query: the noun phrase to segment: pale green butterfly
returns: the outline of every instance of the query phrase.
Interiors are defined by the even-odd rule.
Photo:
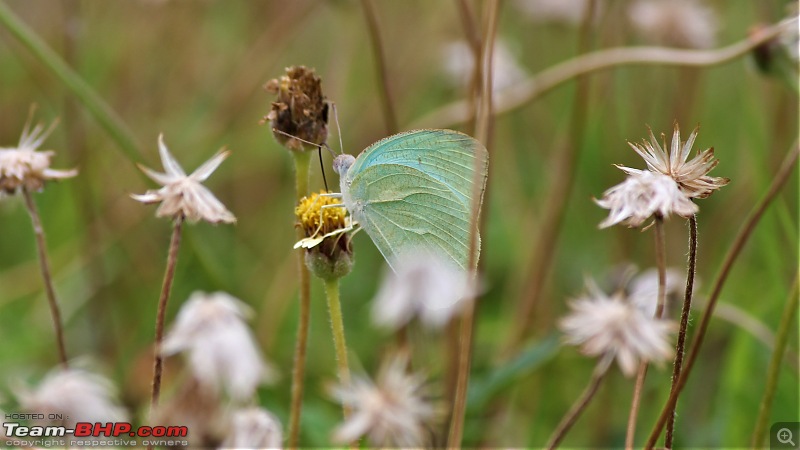
[[[352,218],[364,229],[393,269],[399,259],[427,253],[455,264],[463,270],[468,270],[469,246],[473,192],[483,198],[488,171],[488,152],[480,142],[465,134],[450,130],[424,129],[400,133],[383,139],[371,145],[356,158],[347,154],[338,155],[333,162],[334,169],[340,176],[341,199]],[[474,182],[480,183],[479,189],[473,189]]]

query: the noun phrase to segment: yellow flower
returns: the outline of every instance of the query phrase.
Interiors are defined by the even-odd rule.
[[[349,231],[353,230],[353,223],[344,207],[325,207],[342,203],[339,198],[325,196],[325,190],[318,193],[313,193],[309,196],[301,199],[295,211],[299,226],[304,230],[306,237],[295,244],[295,248],[305,248],[310,249],[317,246],[327,238]]]
[[[347,233],[355,230],[355,224],[342,206],[333,206],[340,204],[340,199],[332,196],[327,196],[325,190],[303,198],[295,209],[295,213],[298,221],[297,226],[302,229],[306,237],[297,242],[293,248],[306,248],[306,263],[313,274],[324,279],[333,279],[342,277],[350,271],[353,261],[350,243],[351,235]]]

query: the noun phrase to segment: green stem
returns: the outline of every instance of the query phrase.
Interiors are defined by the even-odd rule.
[[[287,448],[292,449],[297,447],[299,439],[301,410],[304,387],[304,380],[310,313],[310,274],[304,260],[304,249],[296,251],[300,283],[299,300],[299,314],[292,373],[291,399]],[[306,151],[293,151],[292,154],[294,158],[296,195],[298,201],[308,193],[308,175],[311,157],[311,153]],[[298,239],[305,237],[302,229],[298,228],[297,233]]]
[[[341,308],[339,292],[339,279],[333,278],[324,281],[329,314],[337,363],[338,375],[340,383],[344,385],[349,384],[350,378],[350,373],[347,358],[347,350]],[[350,415],[349,407],[344,407],[344,415],[346,419]]]
[[[766,439],[766,435],[773,401],[778,382],[782,361],[786,348],[792,324],[796,322],[796,314],[798,307],[798,280],[796,277],[785,307],[776,335],[775,344],[768,369],[765,390],[759,409],[759,412],[751,444],[752,448],[761,448]]]
[[[0,23],[14,36],[73,93],[88,111],[131,160],[141,160],[140,147],[130,131],[120,118],[83,78],[65,63],[62,59],[23,22],[16,16],[6,4],[0,1]]]

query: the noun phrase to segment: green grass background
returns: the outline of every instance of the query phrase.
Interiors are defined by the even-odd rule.
[[[370,40],[358,2],[211,0],[180,1],[10,0],[6,3],[85,78],[122,118],[139,141],[140,159],[131,161],[81,108],[60,82],[0,27],[0,145],[15,145],[32,102],[38,104],[37,120],[62,122],[44,146],[56,150],[55,168],[80,168],[80,177],[47,187],[38,196],[64,317],[69,355],[88,358],[119,385],[122,399],[133,411],[144,412],[148,396],[153,325],[170,232],[170,224],[127,196],[154,187],[135,169],[135,162],[159,168],[156,143],[159,132],[187,170],[192,170],[224,145],[234,153],[206,183],[239,219],[235,226],[186,226],[168,316],[170,321],[190,292],[224,290],[252,305],[258,313],[252,323],[264,352],[284,373],[278,384],[260,389],[259,401],[286,422],[297,310],[297,282],[292,252],[294,188],[291,158],[258,123],[273,99],[261,86],[291,64],[315,67],[328,98],[337,104],[345,151],[354,154],[385,135]],[[732,183],[699,204],[699,297],[703,299],[745,215],[763,194],[798,131],[797,96],[781,83],[758,74],[748,57],[717,67],[692,71],[657,66],[620,68],[593,75],[580,161],[540,312],[523,355],[501,356],[512,329],[553,177],[553,162],[568,134],[575,86],[570,82],[495,122],[482,259],[487,290],[481,300],[476,331],[472,396],[467,418],[466,443],[499,446],[541,446],[589,378],[593,362],[555,341],[556,322],[567,310],[566,301],[581,292],[585,275],[603,278],[614,266],[632,262],[645,269],[654,265],[652,233],[622,228],[596,229],[606,213],[591,201],[624,176],[612,163],[642,168],[644,164],[624,142],[644,138],[648,123],[657,132],[669,132],[676,119],[686,134],[698,123],[702,125],[696,148],[715,147],[720,164],[711,175],[730,177]],[[747,447],[763,389],[770,350],[739,326],[715,318],[678,410],[678,447]],[[28,216],[19,198],[0,200],[0,384],[5,392],[4,409],[14,410],[11,380],[38,381],[56,362],[50,320],[42,288]],[[377,1],[391,84],[401,128],[439,106],[465,96],[442,71],[441,46],[463,37],[455,2],[441,1]],[[775,331],[798,266],[798,194],[796,173],[764,217],[735,266],[720,298]],[[353,362],[372,374],[393,337],[370,325],[370,307],[384,263],[365,233],[359,233],[354,242],[356,265],[342,283],[344,319]],[[321,285],[314,280],[302,443],[324,445],[341,412],[325,393],[324,384],[335,379],[334,356]],[[576,55],[577,31],[571,27],[532,23],[506,2],[497,30],[529,75]],[[633,382],[615,370],[564,445],[622,447]],[[785,1],[709,1],[720,17],[719,44],[741,40],[756,22],[773,23],[783,16]],[[591,39],[594,48],[641,44],[624,16],[627,1],[602,2],[607,11]],[[669,365],[649,373],[637,436],[647,435],[669,388]],[[442,335],[414,328],[415,367],[424,368],[434,381],[442,379]],[[798,368],[785,363],[772,416],[774,420],[798,420]],[[685,221],[673,218],[666,227],[669,266],[685,265],[688,235]],[[167,391],[179,381],[180,360],[168,364]],[[311,187],[322,188],[319,166],[314,163]],[[674,116],[678,101],[691,102],[683,116]],[[696,89],[688,93],[684,76],[697,77]],[[797,330],[794,326],[789,351],[797,356]],[[324,155],[329,182],[335,185],[329,155]]]

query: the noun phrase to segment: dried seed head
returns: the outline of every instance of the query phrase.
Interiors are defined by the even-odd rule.
[[[709,48],[715,45],[718,18],[713,10],[698,0],[639,0],[629,5],[628,13],[631,23],[638,33],[647,41],[654,44],[688,48]]]
[[[30,191],[40,191],[43,187],[46,180],[59,180],[76,176],[77,170],[57,170],[49,168],[54,151],[36,151],[53,130],[55,123],[45,130],[43,124],[37,124],[31,131],[30,127],[31,119],[30,117],[23,130],[19,143],[16,147],[0,147],[0,198],[7,194],[13,195],[24,188]]]
[[[797,3],[792,2],[789,9],[789,16],[779,23],[780,33],[777,37],[768,40],[753,48],[751,55],[757,67],[761,73],[781,79],[796,89],[798,84],[798,73],[800,69],[798,65],[800,50],[800,31],[798,19]],[[760,25],[755,25],[749,31],[749,35],[754,39],[764,32],[767,27]]]
[[[114,402],[115,390],[113,384],[106,378],[82,369],[71,368],[69,369],[57,369],[49,373],[35,389],[31,390],[23,387],[16,389],[18,398],[23,410],[43,414],[47,417],[51,414],[58,414],[62,416],[64,426],[73,426],[78,422],[113,422],[126,420],[127,413]]]
[[[132,198],[145,204],[162,203],[156,211],[156,217],[185,218],[190,222],[195,222],[203,220],[213,224],[221,223],[234,223],[236,218],[202,183],[208,178],[229,155],[229,151],[221,151],[198,168],[191,174],[187,176],[185,172],[168,150],[161,135],[158,142],[160,155],[165,173],[160,173],[140,165],[140,169],[150,178],[164,187],[157,190],[150,190],[141,195],[131,195]]]
[[[433,255],[420,252],[408,254],[398,260],[394,266],[396,270],[387,273],[375,298],[372,311],[373,320],[377,325],[396,329],[406,324],[413,318],[418,317],[424,325],[432,327],[443,327],[455,316],[459,314],[472,296],[472,292],[468,273],[454,264]]]
[[[406,372],[407,360],[406,356],[397,356],[383,365],[375,383],[365,376],[357,376],[348,384],[335,386],[332,390],[332,395],[343,405],[352,409],[352,415],[334,431],[334,441],[340,443],[352,442],[365,435],[373,446],[383,446],[405,448],[418,448],[425,445],[428,437],[428,429],[437,418],[438,414],[437,408],[426,398],[425,387],[425,378],[419,374],[410,374]]]
[[[619,293],[609,297],[599,289],[594,282],[588,281],[587,286],[588,294],[571,302],[572,313],[560,321],[560,327],[565,333],[565,340],[568,344],[580,346],[583,354],[600,357],[603,364],[610,364],[615,358],[626,377],[635,374],[640,361],[647,361],[659,363],[669,358],[672,353],[672,348],[667,339],[669,333],[674,330],[674,323],[649,316],[637,306],[627,301]]]
[[[664,218],[672,214],[676,214],[683,217],[689,217],[697,212],[698,208],[679,188],[677,183],[671,177],[658,173],[629,169],[629,174],[625,181],[607,190],[601,199],[594,201],[600,206],[609,210],[609,216],[598,225],[601,229],[621,223],[631,227],[638,227],[656,214]]]
[[[294,66],[286,68],[286,74],[277,79],[272,79],[266,83],[265,90],[270,93],[278,95],[276,101],[272,103],[271,111],[263,118],[262,123],[268,122],[273,129],[281,132],[273,132],[274,137],[285,147],[293,151],[311,150],[316,148],[302,142],[302,140],[321,145],[325,143],[328,135],[328,105],[322,92],[321,83],[321,78],[315,75],[314,70],[301,66]]]
[[[687,161],[698,133],[699,128],[695,128],[686,141],[681,141],[679,126],[675,123],[670,148],[666,144],[665,135],[661,135],[663,146],[658,143],[651,129],[649,132],[650,141],[644,140],[640,143],[628,143],[645,161],[649,171],[669,176],[677,183],[681,191],[691,198],[705,198],[709,196],[721,187],[729,183],[730,179],[710,176],[707,174],[716,167],[719,162],[714,156],[714,148],[708,148],[702,151],[698,150],[695,157]],[[617,166],[627,173],[636,170],[621,166]]]
[[[590,0],[517,0],[512,3],[522,15],[533,22],[540,23],[552,23],[570,26],[578,25],[583,19],[590,4]],[[598,1],[593,14],[595,19],[599,16],[598,11],[604,4]]]
[[[245,323],[245,319],[250,313],[249,307],[239,300],[223,292],[211,293],[195,292],[183,305],[172,328],[161,344],[161,354],[168,355],[184,351],[187,355],[193,376],[205,386],[218,392],[225,391],[235,400],[243,401],[251,398],[259,384],[274,377],[275,371],[263,360],[254,338]]]
[[[221,449],[241,449],[245,448],[272,449],[282,449],[282,428],[279,419],[265,409],[254,407],[245,408],[231,413],[229,434],[222,444]]]

